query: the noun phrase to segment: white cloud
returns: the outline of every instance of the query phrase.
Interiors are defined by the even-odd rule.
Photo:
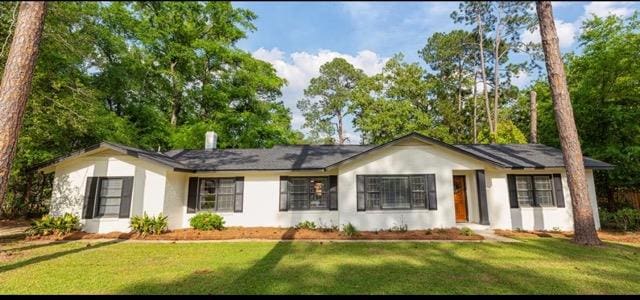
[[[304,119],[296,105],[298,101],[303,97],[304,90],[308,85],[311,79],[319,75],[319,70],[322,65],[336,58],[343,58],[356,67],[363,70],[368,75],[372,75],[380,72],[388,59],[380,56],[374,52],[367,50],[360,51],[355,55],[346,54],[324,49],[319,50],[317,53],[299,52],[295,52],[286,56],[284,52],[276,48],[269,49],[259,48],[251,54],[256,58],[271,63],[277,71],[277,75],[287,80],[288,84],[282,91],[282,99],[284,103],[292,112],[292,125],[294,129],[301,129]],[[355,133],[349,123],[347,135],[350,137],[350,143],[357,143],[360,141],[359,136]]]
[[[561,48],[569,48],[575,41],[577,32],[577,28],[574,23],[570,23],[559,20],[555,20],[555,23],[558,36],[559,42]],[[525,31],[522,36],[522,41],[526,43],[531,42],[539,43],[541,38],[537,27],[533,32]]]
[[[519,88],[523,88],[527,86],[531,81],[531,79],[528,73],[529,72],[523,71],[525,70],[520,70],[512,79],[512,84],[516,85]]]
[[[634,10],[631,6],[634,2],[600,2],[594,1],[585,6],[585,13],[581,19],[589,18],[593,14],[600,17],[604,17],[612,14],[624,17],[628,16],[632,14]]]

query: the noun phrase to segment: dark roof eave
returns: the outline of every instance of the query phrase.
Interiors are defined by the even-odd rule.
[[[195,169],[177,168],[172,169],[177,172],[194,173],[217,172],[228,172],[255,171],[259,172],[268,171],[291,171],[295,172],[310,171],[319,171],[326,172],[328,168],[299,168],[295,169],[289,168],[283,168],[261,169],[257,169],[253,168],[249,169]]]

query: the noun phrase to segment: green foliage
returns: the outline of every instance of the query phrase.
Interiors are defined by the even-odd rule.
[[[312,140],[324,140],[336,138],[336,133],[339,140],[345,116],[351,114],[350,107],[352,103],[354,90],[360,80],[366,77],[363,71],[354,67],[343,58],[336,58],[331,61],[321,66],[319,76],[311,79],[309,86],[305,89],[304,94],[305,97],[298,102],[297,106],[302,112],[305,118],[304,127],[309,128]],[[343,143],[344,141],[335,140],[339,143]]]
[[[154,217],[149,217],[145,211],[143,216],[135,216],[131,217],[130,222],[130,227],[134,233],[136,232],[142,235],[153,234],[157,235],[162,233],[166,231],[168,226],[168,217],[163,215],[162,213]]]
[[[618,210],[614,212],[610,212],[604,209],[599,209],[600,222],[601,226],[605,228],[625,231],[636,230],[640,230],[640,210],[635,209],[631,208],[624,208]]]
[[[48,6],[31,92],[25,114],[9,184],[10,202],[1,209],[13,215],[42,215],[48,206],[43,202],[51,195],[51,176],[36,175],[29,181],[28,170],[31,166],[103,141],[110,141],[154,151],[176,148],[202,148],[204,130],[215,130],[219,136],[219,148],[263,147],[298,142],[300,134],[292,130],[290,112],[277,98],[285,82],[269,63],[257,59],[234,45],[254,29],[255,14],[245,9],[235,8],[227,2],[51,2]],[[10,37],[15,5],[4,5],[0,7],[0,40]],[[0,74],[8,50],[0,54]]]
[[[507,120],[508,121],[503,121],[498,124],[497,132],[493,135],[486,129],[479,132],[478,138],[479,143],[489,143],[493,140],[498,144],[520,144],[527,143],[527,139],[520,129],[511,121]]]
[[[354,225],[349,222],[350,223],[344,224],[343,223],[342,230],[343,232],[346,236],[351,237],[358,235],[358,231]]]
[[[297,229],[303,229],[314,230],[317,228],[315,223],[311,221],[301,221],[303,222],[299,222],[295,227]]]
[[[460,233],[465,236],[472,236],[474,234],[473,230],[467,227],[464,227],[460,229]]]
[[[69,213],[65,213],[65,214],[61,216],[57,216],[45,215],[39,220],[35,220],[27,231],[29,235],[40,235],[44,236],[52,234],[63,235],[79,229],[80,225],[80,220],[78,216],[73,215]]]
[[[372,143],[377,144],[386,142],[404,134],[416,131],[434,137],[449,141],[448,136],[443,128],[439,128],[432,119],[426,95],[429,88],[428,83],[423,80],[427,72],[416,63],[409,63],[403,62],[403,55],[396,55],[385,64],[381,73],[361,80],[354,92],[354,99],[351,110],[355,113],[354,124],[362,133],[365,143]]]
[[[225,222],[222,216],[214,213],[205,211],[206,212],[200,212],[190,219],[190,226],[198,230],[220,230],[224,229]]]

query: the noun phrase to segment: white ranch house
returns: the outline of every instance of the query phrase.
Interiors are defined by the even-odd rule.
[[[560,150],[539,144],[487,145],[452,145],[415,133],[409,134],[382,145],[306,145],[276,146],[270,149],[215,149],[215,134],[209,132],[206,150],[172,150],[162,154],[105,142],[57,159],[38,168],[45,173],[56,172],[50,210],[53,214],[72,213],[80,216],[84,231],[102,233],[115,231],[128,232],[130,217],[145,212],[150,215],[168,215],[169,229],[188,228],[190,218],[200,211],[214,211],[223,216],[227,226],[262,227],[290,227],[306,220],[327,225],[342,225],[350,222],[360,230],[376,230],[405,225],[410,229],[447,228],[464,223],[478,224],[492,229],[573,229],[571,198]],[[612,165],[585,157],[584,161],[590,198],[597,228],[599,223],[593,169],[611,169]]]

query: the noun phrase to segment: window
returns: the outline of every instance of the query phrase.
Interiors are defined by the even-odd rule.
[[[97,210],[96,216],[109,217],[118,217],[120,212],[120,208],[122,199],[123,178],[100,178],[99,185],[99,192]]]
[[[294,210],[322,210],[329,209],[329,177],[289,177],[287,190],[289,202],[289,209]]]
[[[555,206],[553,194],[553,185],[551,175],[516,175],[515,177],[517,201],[519,206],[523,207],[532,206]]]
[[[366,209],[407,209],[426,208],[426,177],[423,175],[395,175],[393,176],[365,176],[365,187]]]
[[[236,185],[235,178],[201,178],[199,184],[198,210],[225,211],[234,211],[235,187]]]

